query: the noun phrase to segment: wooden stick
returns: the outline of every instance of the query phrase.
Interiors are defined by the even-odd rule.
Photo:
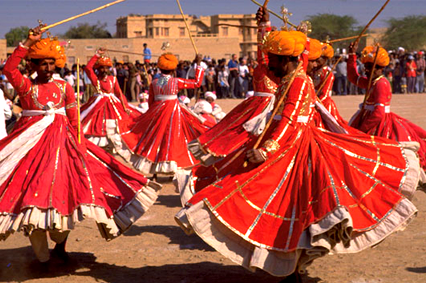
[[[78,18],[95,12],[111,6],[125,1],[126,0],[118,0],[113,2],[102,6],[91,10],[83,13],[66,19],[58,22],[41,28],[42,31],[45,30],[49,29],[62,24],[73,20]]]
[[[256,26],[242,25],[231,24],[221,23],[219,24],[215,24],[215,26],[227,26],[234,27],[249,28],[257,29],[260,27]]]
[[[283,17],[281,16],[269,9],[267,9],[268,12],[282,20],[283,20]],[[263,5],[258,2],[254,0],[251,0],[252,2],[260,7],[263,7]],[[287,21],[288,24],[294,28],[297,28],[297,25],[292,24],[291,22]]]
[[[78,57],[77,59],[77,121],[78,119],[77,131],[78,143],[81,144],[81,130],[80,111],[80,61]]]
[[[342,58],[342,55],[336,62],[333,66],[332,68],[327,75],[325,79],[316,93],[317,95],[318,96],[321,92],[325,85],[328,79]]]
[[[358,37],[355,41],[355,42],[359,42],[359,41],[362,36],[366,31],[372,23],[384,9],[386,7],[390,0],[387,0],[381,8],[369,22],[364,28]]]
[[[294,73],[290,79],[290,80],[284,93],[281,97],[276,106],[274,106],[274,109],[270,118],[263,131],[256,142],[253,148],[257,149],[265,134],[272,123],[274,116],[277,114],[278,110],[286,97],[289,90],[299,70],[303,64],[303,62],[300,62],[294,72]]]
[[[181,14],[185,24],[187,30],[192,44],[196,54],[197,56],[198,52],[198,51],[196,47],[195,43],[193,39],[188,25],[186,20],[182,9],[180,4],[179,0],[176,0],[177,3]]]
[[[144,53],[140,53],[125,51],[118,50],[108,49],[108,52],[114,52],[119,53],[130,54],[143,56],[145,55]],[[150,55],[154,57],[159,57],[159,55]]]
[[[347,37],[338,39],[330,40],[329,43],[332,43],[339,42],[347,40],[354,39],[359,37],[359,35],[357,35],[355,36]],[[365,34],[361,35],[361,37],[364,37],[369,35],[371,34]]]

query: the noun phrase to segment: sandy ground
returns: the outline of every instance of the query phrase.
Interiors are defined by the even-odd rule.
[[[82,221],[70,235],[67,246],[71,260],[67,266],[54,259],[48,275],[39,272],[37,262],[27,239],[20,232],[11,236],[4,242],[0,242],[0,282],[174,282],[181,283],[204,282],[279,282],[280,280],[261,271],[252,273],[226,259],[211,248],[196,236],[186,236],[174,221],[173,216],[180,208],[180,200],[168,178],[159,180],[164,186],[156,203],[130,230],[120,237],[110,242],[106,242],[100,237],[95,224],[91,220]],[[426,282],[426,194],[417,192],[413,201],[419,211],[418,215],[406,230],[392,235],[375,248],[366,250],[358,254],[329,256],[316,260],[308,269],[308,273],[303,276],[303,282],[350,282],[354,283],[399,282]],[[391,110],[426,128],[426,94],[394,95]],[[348,120],[364,97],[361,96],[334,97],[343,118]],[[238,100],[223,100],[218,102],[226,112],[241,101]]]

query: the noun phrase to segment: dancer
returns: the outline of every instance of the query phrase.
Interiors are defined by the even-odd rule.
[[[279,79],[271,72],[267,69],[268,59],[267,54],[262,52],[263,39],[266,34],[271,31],[271,26],[267,12],[265,18],[257,18],[258,22],[258,64],[253,73],[253,85],[255,92],[253,96],[245,100],[238,105],[231,111],[213,128],[189,143],[189,149],[194,155],[205,166],[211,165],[239,149],[248,142],[251,136],[257,136],[261,134],[266,123],[267,114],[273,109],[275,99],[274,94],[276,90]]]
[[[233,261],[251,270],[260,268],[276,276],[288,276],[287,282],[300,282],[299,274],[316,258],[332,253],[355,253],[377,244],[394,232],[404,228],[416,212],[416,207],[401,193],[411,196],[416,188],[419,174],[419,163],[414,152],[404,148],[399,143],[382,138],[339,134],[318,129],[311,121],[315,111],[311,105],[317,100],[313,85],[298,61],[307,41],[305,34],[295,31],[272,31],[266,39],[264,49],[269,58],[269,67],[281,81],[276,94],[278,100],[284,96],[284,105],[277,105],[279,113],[265,133],[260,148],[245,151],[250,163],[246,168],[240,163],[236,170],[198,192],[176,216],[177,221],[188,232],[194,232],[215,249]]]
[[[127,160],[131,157],[125,155],[126,152],[122,150],[123,144],[120,136],[121,130],[121,124],[122,120],[134,119],[142,115],[134,106],[128,103],[120,88],[116,77],[109,75],[109,68],[113,66],[111,59],[105,55],[105,49],[100,48],[96,53],[89,61],[85,67],[85,71],[96,90],[96,94],[90,98],[88,102],[82,106],[81,110],[82,130],[87,139],[91,141],[97,145],[102,147],[113,146],[114,150],[124,155],[123,157]],[[96,75],[94,69],[98,70]]]
[[[115,238],[126,230],[154,203],[157,197],[156,190],[162,187],[123,165],[103,150],[83,138],[79,141],[76,130],[78,126],[76,101],[74,92],[71,86],[62,80],[55,80],[52,76],[56,66],[63,67],[65,60],[64,48],[60,46],[58,41],[47,38],[42,39],[41,27],[36,27],[30,31],[27,39],[17,47],[4,66],[4,73],[18,93],[23,110],[23,115],[10,135],[0,141],[0,239],[5,239],[14,231],[23,231],[29,238],[35,253],[43,268],[47,268],[50,258],[47,240],[47,231],[56,245],[53,252],[67,262],[68,256],[65,250],[66,239],[76,223],[86,218],[94,219],[102,236],[108,240]],[[26,56],[37,76],[34,81],[21,75],[18,66]]]
[[[335,104],[331,97],[331,90],[334,80],[334,76],[328,66],[324,66],[327,58],[322,54],[327,54],[327,56],[332,56],[333,51],[331,47],[324,44],[317,40],[310,38],[309,49],[307,69],[307,73],[314,83],[317,81],[315,89],[318,98],[315,104],[318,113],[313,117],[314,122],[317,126],[333,132],[355,134],[360,134],[361,132],[349,126],[347,122],[340,116]],[[319,69],[322,73],[320,75],[316,75]]]
[[[367,89],[363,103],[360,104],[360,108],[351,119],[350,124],[353,127],[371,135],[383,137],[401,142],[410,141],[416,141],[421,145],[418,154],[422,168],[426,171],[426,131],[404,118],[390,111],[390,105],[392,94],[390,83],[383,75],[383,70],[389,63],[389,59],[388,52],[382,47],[367,46],[362,52],[361,61],[364,65],[367,77],[360,77],[357,71],[356,54],[358,47],[358,43],[353,43],[349,46],[348,75],[348,79],[354,84],[362,88]]]
[[[143,115],[133,122],[127,125],[127,130],[123,132],[122,137],[128,146],[127,151],[133,154],[131,160],[135,168],[146,174],[162,174],[173,175],[180,168],[190,168],[198,163],[193,156],[187,149],[187,143],[206,131],[208,127],[202,124],[198,117],[180,105],[177,94],[181,89],[192,89],[200,87],[203,78],[204,70],[200,65],[201,59],[200,55],[196,56],[195,61],[197,65],[195,80],[175,78],[172,75],[177,66],[178,62],[177,58],[171,53],[165,53],[158,58],[158,67],[161,71],[161,76],[153,81],[150,87],[149,94],[149,110]]]

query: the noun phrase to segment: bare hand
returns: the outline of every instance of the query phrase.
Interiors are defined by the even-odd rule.
[[[41,26],[37,26],[37,27],[30,29],[26,40],[24,43],[24,46],[30,47],[32,45],[37,42],[41,39],[42,35],[45,31],[46,30],[41,30],[42,27]],[[48,25],[44,24],[43,27]]]
[[[106,50],[106,48],[100,47],[97,52],[98,54],[102,56],[103,55],[105,54]]]
[[[256,14],[256,19],[259,25],[259,23],[269,22],[269,13],[267,9],[264,9],[264,7],[259,7],[259,8]]]
[[[259,150],[255,149],[252,149],[247,151],[246,156],[248,158],[249,162],[254,163],[261,163],[267,160],[262,156],[262,155]]]
[[[351,55],[351,53],[356,53],[358,49],[358,41],[354,41],[356,42],[352,42],[349,46],[348,51]]]

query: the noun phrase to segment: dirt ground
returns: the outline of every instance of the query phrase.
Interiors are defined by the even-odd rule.
[[[95,224],[91,220],[86,220],[79,224],[75,230],[71,232],[67,245],[71,260],[67,266],[58,261],[53,261],[48,275],[39,272],[37,262],[30,246],[29,241],[22,233],[16,233],[0,244],[0,282],[7,282],[172,282],[181,283],[204,282],[279,282],[281,278],[275,278],[261,271],[252,273],[226,259],[211,248],[196,236],[186,236],[172,218],[181,206],[179,198],[168,178],[159,179],[164,186],[156,203],[128,232],[113,241],[107,242],[100,237]],[[422,192],[417,192],[413,201],[419,210],[418,215],[405,231],[392,235],[376,247],[357,254],[327,256],[317,260],[308,268],[308,273],[303,276],[303,283],[322,282],[349,282],[353,283],[400,282],[426,282],[426,195]],[[426,94],[414,94],[412,95],[394,95],[391,110],[426,128]],[[334,97],[338,107],[344,119],[349,119],[363,98],[362,96]],[[223,100],[218,102],[225,111],[229,111],[240,100]]]

